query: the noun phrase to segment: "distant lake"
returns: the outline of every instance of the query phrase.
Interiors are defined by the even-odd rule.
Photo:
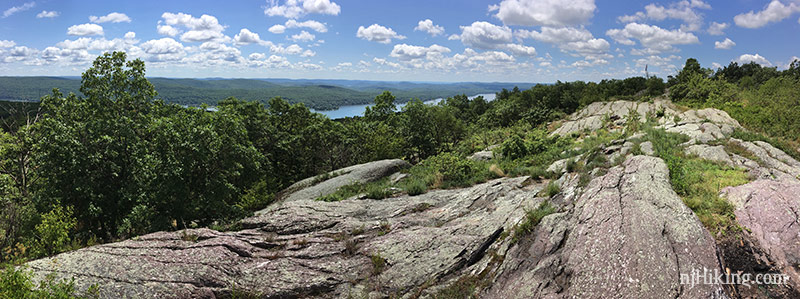
[[[373,104],[364,104],[360,105],[352,105],[342,106],[335,110],[317,110],[311,109],[311,111],[323,114],[327,116],[328,118],[333,119],[358,116],[363,116],[366,107],[375,105]],[[477,94],[468,98],[473,99],[479,96],[483,96],[486,101],[493,101],[496,95],[493,93],[489,93],[485,94]],[[439,98],[423,102],[430,105],[437,104],[443,100],[442,98]],[[403,103],[397,105],[398,110],[402,108],[407,103]]]

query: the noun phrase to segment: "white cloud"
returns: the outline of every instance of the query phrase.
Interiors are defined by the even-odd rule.
[[[36,17],[39,18],[54,18],[58,16],[59,16],[60,13],[56,11],[49,11],[43,10],[43,11],[37,14]]]
[[[489,11],[497,11],[495,16],[505,24],[510,25],[537,26],[563,26],[585,24],[593,17],[596,6],[593,0],[504,0],[498,5],[493,5],[489,7]]]
[[[531,38],[540,41],[557,45],[562,52],[571,53],[575,56],[580,55],[589,60],[609,59],[607,52],[610,50],[610,44],[604,39],[593,37],[592,33],[584,28],[566,27],[557,28],[549,27],[542,27],[541,32],[523,30],[519,30],[514,34],[519,38]]]
[[[263,41],[258,34],[250,31],[246,28],[242,28],[239,33],[234,36],[233,40],[236,45],[240,45],[257,44],[265,46],[270,46],[273,44],[267,41]]]
[[[181,31],[178,29],[172,26],[168,25],[157,25],[157,32],[162,35],[173,37],[177,36]]]
[[[301,22],[297,22],[296,20],[292,19],[286,21],[285,26],[287,28],[308,28],[317,32],[324,33],[328,31],[326,25],[317,21],[309,20]]]
[[[722,65],[716,62],[712,62],[712,69],[719,69],[723,67]]]
[[[434,44],[428,47],[420,46],[416,46],[404,44],[395,45],[390,55],[391,56],[403,61],[426,58],[430,59],[441,58],[441,53],[448,53],[451,51],[449,48]]]
[[[16,13],[28,10],[34,7],[35,6],[35,2],[31,1],[33,2],[28,2],[23,4],[23,5],[11,7],[3,12],[3,18],[6,18]]]
[[[730,24],[726,23],[721,23],[713,22],[709,25],[708,32],[711,35],[724,35],[724,30],[728,28]]]
[[[160,38],[162,39],[151,40],[144,42],[139,46],[145,51],[143,52],[149,55],[148,60],[151,61],[174,61],[179,60],[184,57],[186,53],[183,45],[179,42],[171,38]]]
[[[581,60],[577,61],[571,64],[572,67],[581,68],[593,67],[596,66],[609,64],[608,60],[602,59],[598,59],[593,61]]]
[[[263,53],[251,53],[248,57],[249,60],[262,60],[266,58],[266,55]]]
[[[748,28],[760,28],[772,22],[778,22],[787,18],[792,14],[800,10],[800,6],[794,3],[790,3],[789,5],[785,5],[777,0],[773,0],[761,11],[757,12],[751,11],[747,13],[737,15],[734,17],[734,21],[737,26]]]
[[[135,38],[136,36],[135,32],[129,31],[131,32],[127,32],[124,36],[125,39],[131,39],[131,40]]]
[[[557,28],[549,27],[542,27],[541,32],[524,30],[519,30],[515,32],[515,35],[520,38],[529,38],[548,43],[557,44],[562,44],[570,42],[583,41],[593,38],[593,34],[584,28],[566,27]]]
[[[301,33],[297,34],[291,36],[291,39],[296,42],[307,42],[312,41],[315,39],[315,35],[311,34],[308,32],[303,30]]]
[[[273,45],[269,48],[272,53],[288,55],[294,55],[303,54],[303,48],[296,44],[293,44],[287,47],[284,47],[280,45]]]
[[[91,24],[87,23],[88,24],[74,25],[69,27],[67,31],[67,35],[80,36],[104,35],[103,27],[99,25],[95,24]]]
[[[507,44],[503,47],[514,55],[523,56],[535,56],[536,54],[536,50],[534,47],[521,45],[517,44]]]
[[[375,57],[374,59],[373,57],[373,62],[377,63],[379,65],[384,65],[389,66],[393,68],[401,68],[402,66],[398,63],[387,61],[386,59],[380,58]],[[367,62],[362,63],[360,62],[361,65],[367,67],[371,65]]]
[[[772,64],[764,57],[758,54],[742,54],[736,61],[740,64],[744,64],[752,62],[754,62],[760,65],[765,66],[771,66]]]
[[[299,55],[302,57],[312,57],[316,55],[316,52],[313,51],[309,49],[306,49],[306,50],[302,52],[303,53]]]
[[[179,13],[178,14],[166,12],[162,14],[163,21],[166,25],[183,27],[190,30],[181,35],[181,40],[187,42],[229,41],[230,38],[223,34],[225,27],[221,25],[216,17],[205,14],[198,18],[196,18],[189,14]]]
[[[272,26],[267,30],[274,34],[281,34],[285,32],[286,28],[284,25],[277,24]]]
[[[397,34],[394,30],[377,24],[373,24],[368,27],[359,26],[356,36],[359,38],[367,40],[386,44],[390,43],[392,39],[396,39],[401,40],[407,37]]]
[[[512,33],[511,29],[505,26],[501,27],[487,22],[477,21],[468,26],[461,26],[462,33],[458,36],[463,44],[480,49],[496,49],[512,42]]]
[[[13,41],[7,40],[0,40],[0,48],[8,48],[13,47],[17,44]]]
[[[435,36],[443,34],[445,30],[444,27],[438,25],[434,25],[432,20],[428,19],[424,20],[422,20],[418,22],[418,26],[414,28],[414,31],[421,31],[426,32],[432,36]]]
[[[650,56],[646,57],[635,60],[636,67],[642,68],[646,66],[650,66],[665,67],[671,64],[675,60],[680,59],[680,57],[675,55],[671,55],[666,57],[655,55]]]
[[[703,20],[702,14],[697,11],[697,9],[710,9],[711,6],[700,0],[696,0],[688,1],[685,0],[669,4],[668,7],[656,4],[650,4],[646,6],[644,12],[638,12],[633,15],[622,16],[617,19],[621,22],[628,23],[650,19],[651,20],[662,21],[666,19],[676,19],[681,20],[685,23],[680,27],[684,31],[696,31],[701,28]]]
[[[337,15],[340,13],[341,7],[337,4],[328,0],[287,0],[284,4],[280,5],[278,0],[267,0],[267,4],[265,7],[264,13],[269,16],[281,16],[294,19],[309,14],[318,14]]]
[[[723,41],[716,41],[715,44],[715,49],[726,49],[724,50],[730,49],[737,44],[731,40],[732,39],[727,38]]]
[[[97,23],[103,23],[110,22],[115,23],[126,22],[130,23],[131,19],[125,14],[116,12],[112,12],[107,15],[99,17],[95,16],[90,16],[89,18],[90,22]]]
[[[682,45],[699,43],[699,39],[694,34],[680,30],[667,30],[654,25],[641,24],[637,23],[629,23],[622,29],[612,29],[607,31],[606,34],[617,42],[626,45],[635,45],[634,39],[638,40],[641,45],[645,47],[645,51],[638,51],[642,53],[656,54],[669,51],[676,51],[675,45]]]

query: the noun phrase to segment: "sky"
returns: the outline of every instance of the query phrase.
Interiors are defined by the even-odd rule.
[[[126,51],[129,57],[145,60],[148,76],[190,78],[283,78],[450,82],[544,82],[622,78],[647,74],[665,77],[676,73],[688,58],[697,58],[704,67],[717,68],[733,62],[746,63],[751,61],[783,70],[800,55],[800,0],[652,1],[536,0],[411,0],[395,1],[375,0],[149,1],[0,0],[0,76],[80,76],[97,56],[109,51]]]

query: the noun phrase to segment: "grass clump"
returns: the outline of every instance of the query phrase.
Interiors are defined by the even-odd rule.
[[[530,210],[526,210],[526,216],[522,223],[518,224],[514,229],[514,233],[512,243],[516,243],[525,235],[533,231],[533,230],[541,221],[545,216],[552,214],[556,212],[556,210],[548,201],[544,201],[537,206],[537,208]]]
[[[749,180],[746,172],[713,162],[694,157],[686,156],[679,145],[687,140],[686,136],[679,134],[666,132],[662,129],[648,129],[646,138],[651,141],[656,155],[664,160],[669,170],[671,184],[676,193],[681,196],[684,203],[695,213],[706,228],[716,235],[724,235],[731,231],[735,231],[739,229],[735,219],[734,206],[724,198],[719,197],[719,191],[725,187],[746,184]]]
[[[363,193],[367,198],[376,199],[382,199],[391,197],[393,193],[386,178],[378,181],[364,184],[358,183],[342,186],[334,192],[330,194],[318,197],[316,200],[320,201],[333,202],[344,200]]]
[[[747,174],[744,170],[735,169],[697,158],[685,158],[683,165],[685,172],[684,182],[685,188],[680,194],[685,204],[692,209],[706,228],[713,234],[724,235],[731,231],[739,230],[734,213],[735,207],[727,200],[719,196],[719,191],[724,187],[741,185],[749,182]]]
[[[554,181],[550,181],[543,191],[544,191],[544,195],[548,197],[552,197],[556,195],[561,192],[560,186]]]

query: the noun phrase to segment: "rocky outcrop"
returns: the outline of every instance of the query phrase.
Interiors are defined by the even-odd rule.
[[[298,182],[292,185],[277,195],[276,196],[276,201],[284,201],[288,202],[302,200],[313,200],[319,197],[333,193],[341,187],[352,184],[372,182],[390,175],[410,166],[408,162],[398,159],[390,159],[371,162],[352,166],[341,169],[318,176],[305,179]],[[263,213],[267,210],[256,213],[259,214]]]
[[[692,145],[686,148],[685,152],[688,154],[698,156],[698,157],[706,160],[718,162],[730,166],[735,166],[729,155],[724,149],[724,147],[720,145],[716,146],[711,146],[703,144],[698,144],[696,145]]]
[[[230,296],[232,288],[269,298],[317,296],[334,297],[361,296],[367,294],[405,294],[420,288],[432,279],[446,277],[483,259],[486,249],[498,239],[501,233],[509,231],[523,216],[525,210],[542,200],[535,197],[542,185],[529,185],[526,177],[495,180],[464,189],[432,191],[418,196],[403,196],[381,200],[346,200],[332,203],[309,200],[288,201],[276,208],[242,222],[246,229],[236,232],[221,232],[203,229],[156,233],[121,242],[95,246],[28,263],[38,278],[53,272],[62,277],[75,277],[79,290],[97,284],[102,298],[182,297],[209,298]]]
[[[762,179],[741,186],[725,188],[722,192],[736,208],[735,212],[737,220],[755,239],[767,255],[777,264],[780,271],[791,276],[791,280],[797,286],[800,281],[800,275],[798,271],[800,267],[800,183],[791,181],[779,181]]]
[[[488,298],[601,298],[611,294],[619,298],[721,298],[725,293],[720,285],[698,285],[691,288],[681,284],[681,274],[689,275],[694,269],[719,269],[714,241],[695,216],[669,186],[667,166],[657,157],[636,156],[628,159],[621,167],[612,168],[608,174],[593,180],[577,201],[573,212],[556,214],[546,217],[531,236],[509,251],[501,268],[501,273],[486,294]]]

